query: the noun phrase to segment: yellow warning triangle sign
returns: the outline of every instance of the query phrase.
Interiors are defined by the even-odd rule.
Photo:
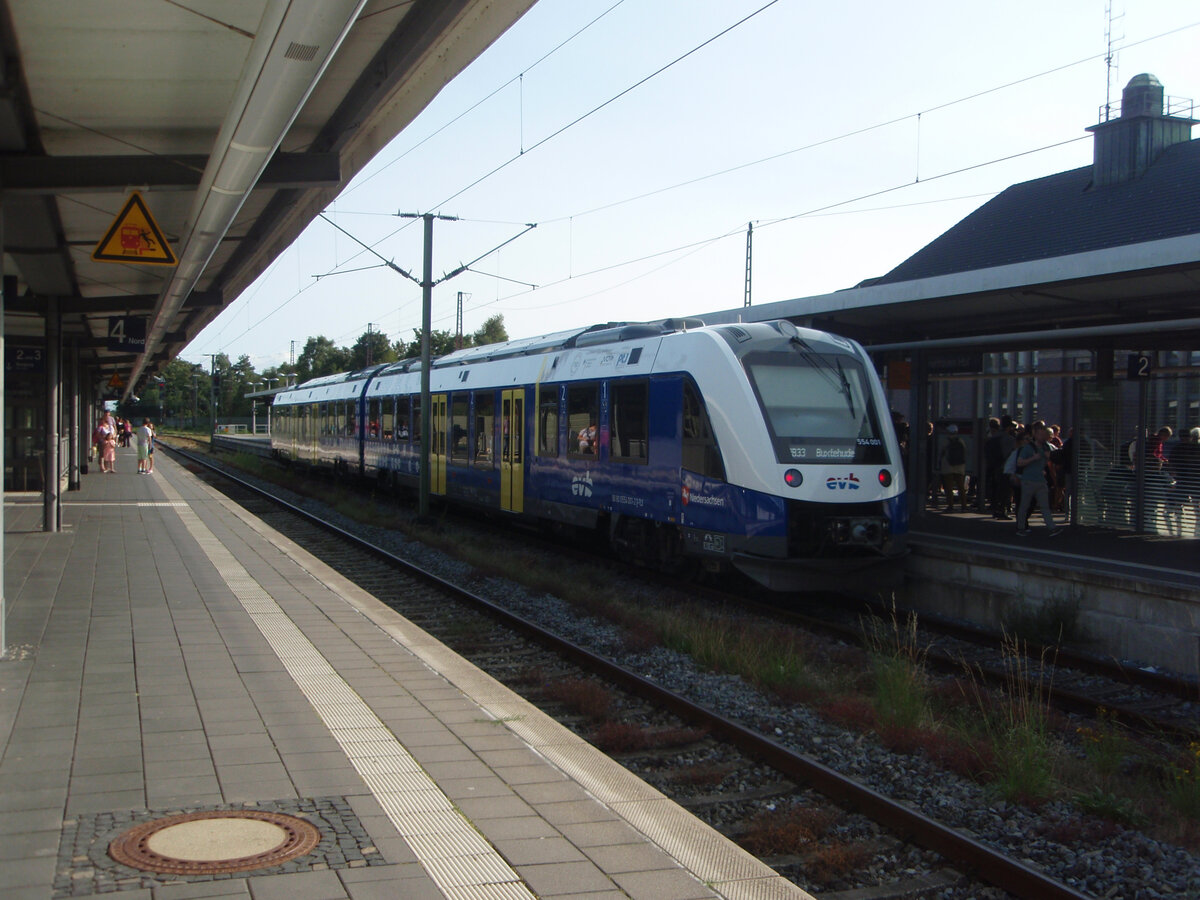
[[[119,389],[124,387],[124,381],[118,373],[114,373],[111,377],[108,383],[109,388]]]
[[[104,236],[92,252],[91,260],[101,262],[116,262],[176,266],[177,259],[139,193],[134,191]]]

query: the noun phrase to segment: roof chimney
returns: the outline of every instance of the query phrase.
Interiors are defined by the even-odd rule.
[[[1102,107],[1099,124],[1087,128],[1095,134],[1092,188],[1129,181],[1141,176],[1168,146],[1190,140],[1191,126],[1197,122],[1193,119],[1170,114],[1175,111],[1192,113],[1192,102],[1170,97],[1167,110],[1164,114],[1164,87],[1153,74],[1143,73],[1132,78],[1123,91],[1119,115],[1112,119],[1109,106]]]

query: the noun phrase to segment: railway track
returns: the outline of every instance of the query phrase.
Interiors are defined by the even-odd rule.
[[[1185,744],[1200,739],[1200,687],[1194,682],[1080,653],[1068,647],[1009,640],[979,627],[922,616],[919,627],[919,642],[929,667],[946,675],[960,675],[969,669],[975,678],[1001,690],[1011,689],[1015,681],[1027,680],[1027,688],[1061,711],[1112,723],[1149,738],[1165,738]],[[862,619],[867,615],[885,621],[896,612],[877,602],[865,601],[847,616],[843,608],[827,607],[827,612],[816,615],[783,609],[766,598],[762,589],[753,584],[737,588],[736,594],[700,586],[689,586],[690,599],[704,599],[718,606],[732,603],[816,634],[823,634],[858,645],[863,642]],[[636,575],[672,591],[679,587],[677,582],[639,568]],[[548,551],[593,561],[586,553],[546,541]],[[1013,655],[1020,653],[1031,665],[1014,667]],[[230,450],[239,446],[228,438],[221,449]]]
[[[560,685],[600,678],[623,689],[622,717],[649,718],[648,731],[684,741],[626,754],[630,768],[657,774],[660,790],[680,794],[669,782],[680,774],[666,761],[677,755],[691,760],[702,745],[705,764],[713,773],[738,773],[733,791],[689,784],[680,800],[703,817],[722,823],[733,836],[751,844],[744,831],[755,810],[814,810],[813,790],[849,812],[813,812],[810,817],[839,824],[839,835],[856,835],[854,843],[839,845],[861,864],[864,847],[877,847],[879,861],[859,866],[865,871],[875,871],[896,890],[892,895],[880,884],[837,884],[837,890],[870,890],[870,896],[1003,896],[999,891],[1019,897],[1075,898],[1088,896],[1032,865],[937,820],[801,752],[751,722],[715,710],[609,659],[606,655],[544,628],[542,623],[464,589],[292,506],[280,513],[280,500],[239,479],[233,498],[328,561],[356,557],[348,566],[354,579],[388,603],[403,595],[403,613],[492,672],[507,668],[523,694],[547,694],[549,705],[563,704]],[[447,615],[446,596],[471,605],[506,630],[502,635],[481,637],[456,613]],[[509,633],[529,638],[580,670],[577,676],[543,670],[550,665],[540,653],[517,648]],[[810,855],[792,859],[777,849],[763,857],[785,873],[790,865],[802,872],[822,859],[819,843]],[[589,732],[589,718],[567,710],[567,719],[577,716],[577,730],[600,743],[603,736]],[[983,888],[958,874],[965,870],[993,888]],[[208,463],[191,457],[194,467]],[[882,831],[862,821],[877,823]]]
[[[948,676],[969,676],[1002,691],[1025,690],[1063,712],[1077,714],[1093,720],[1104,719],[1140,736],[1183,744],[1200,739],[1200,689],[1195,683],[1089,656],[1065,648],[1009,638],[963,624],[921,616],[914,640],[929,668]],[[883,622],[906,614],[873,601],[865,601],[850,610],[829,608],[817,615],[782,609],[770,601],[741,600],[743,604],[788,625],[856,644],[864,641],[864,616]]]

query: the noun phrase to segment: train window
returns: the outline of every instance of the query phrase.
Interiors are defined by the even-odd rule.
[[[328,433],[328,418],[329,412],[327,403],[322,402],[318,404],[316,413],[317,419],[315,425],[318,435],[323,436]]]
[[[451,404],[450,447],[450,460],[458,462],[467,462],[469,458],[469,394],[460,393],[452,396]]]
[[[409,406],[410,402],[407,396],[396,397],[396,419],[395,428],[397,440],[407,442],[410,436],[409,433],[410,411]]]
[[[648,454],[648,382],[639,380],[630,382],[614,382],[612,408],[610,419],[610,458],[628,462],[646,462]]]
[[[720,452],[702,401],[696,388],[690,381],[684,381],[683,388],[682,467],[707,477],[724,481],[726,477]]]
[[[495,408],[495,397],[493,392],[480,392],[475,395],[474,427],[474,455],[473,459],[476,466],[484,468],[493,468],[493,463]]]
[[[343,434],[347,436],[353,436],[357,433],[356,422],[357,404],[353,401],[346,401],[342,404],[343,408]]]
[[[567,422],[569,455],[594,457],[599,451],[599,413],[598,390],[594,383],[584,385],[573,385],[568,388],[567,404],[568,424]]]
[[[839,354],[824,354],[807,351],[802,353],[763,352],[746,355],[744,363],[771,434],[778,462],[806,464],[852,463],[887,464],[888,456],[872,400],[870,377],[856,358]]]
[[[382,416],[382,408],[380,399],[367,400],[367,436],[371,438],[377,439],[381,437],[381,429],[380,425]]]
[[[420,442],[422,434],[422,422],[420,401],[419,397],[410,397],[411,405],[411,417],[412,423],[411,432],[413,442]]]
[[[539,388],[538,425],[538,456],[552,458],[559,456],[559,391],[557,386],[544,386]]]
[[[395,401],[395,397],[386,397],[381,400],[382,409],[380,421],[381,433],[382,438],[389,441],[394,440],[395,432],[394,425]]]

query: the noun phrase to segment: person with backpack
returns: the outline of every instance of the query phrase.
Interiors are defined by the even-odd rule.
[[[1058,536],[1065,529],[1055,525],[1049,502],[1046,468],[1049,463],[1052,449],[1048,442],[1049,429],[1044,423],[1038,422],[1033,427],[1033,441],[1021,447],[1016,458],[1015,465],[1020,481],[1021,497],[1017,514],[1017,536],[1027,536],[1031,534],[1028,519],[1035,501],[1041,512],[1049,536]]]
[[[943,446],[939,461],[939,468],[943,490],[946,500],[946,511],[950,513],[953,509],[954,490],[957,490],[960,506],[963,512],[967,512],[966,485],[966,447],[955,424],[950,424],[945,431],[950,437]]]

